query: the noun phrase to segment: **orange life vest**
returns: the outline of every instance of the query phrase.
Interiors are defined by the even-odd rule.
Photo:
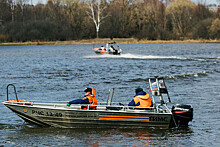
[[[105,48],[103,47],[101,47],[101,51],[105,51]]]
[[[97,105],[97,100],[95,96],[95,89],[93,86],[92,91],[92,95],[85,96],[89,99],[89,103],[93,105]],[[87,106],[83,105],[82,104],[81,109],[88,110],[88,106],[86,105]],[[89,106],[89,109],[92,110],[96,110],[96,107],[98,106]]]
[[[97,105],[97,101],[96,97],[92,95],[88,95],[87,98],[89,99],[89,103],[93,105]]]
[[[151,107],[152,103],[152,101],[149,95],[150,94],[145,94],[147,95],[139,95],[134,97],[135,104],[137,104],[139,101],[140,103],[141,104],[137,107]]]
[[[97,100],[95,96],[93,95],[87,95],[89,96],[85,96],[89,99],[89,103],[93,105],[97,105]],[[88,106],[87,105],[83,105],[82,104],[81,109],[88,110]],[[92,110],[96,110],[96,107],[98,106],[89,106],[89,109]]]

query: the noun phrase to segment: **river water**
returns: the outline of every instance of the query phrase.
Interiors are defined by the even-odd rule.
[[[120,102],[128,102],[133,98],[135,88],[142,87],[145,91],[149,91],[148,77],[161,76],[165,77],[171,100],[177,103],[188,104],[192,105],[194,109],[194,118],[187,128],[162,129],[154,128],[137,129],[133,128],[107,129],[86,128],[72,129],[65,129],[49,128],[34,126],[26,123],[2,104],[0,104],[0,146],[105,146],[220,146],[220,85],[220,43],[178,43],[176,44],[125,44],[119,46],[124,50],[121,56],[106,55],[96,55],[92,49],[93,45],[72,45],[16,46],[0,46],[0,96],[1,102],[6,100],[6,85],[12,83],[16,85],[19,99],[36,100],[67,101],[82,97],[84,88],[95,86],[98,102],[102,101],[106,102],[109,88],[115,88],[113,101]],[[14,96],[10,93],[10,97]]]

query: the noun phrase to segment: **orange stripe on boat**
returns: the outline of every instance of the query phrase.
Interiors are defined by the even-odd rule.
[[[135,116],[125,116],[111,115],[99,115],[99,119],[108,120],[130,120],[145,121],[149,121],[149,117]]]

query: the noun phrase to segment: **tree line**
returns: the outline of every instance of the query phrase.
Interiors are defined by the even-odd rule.
[[[54,41],[58,40],[62,41],[69,40],[77,40],[94,38],[98,37],[103,38],[129,38],[131,37],[139,39],[158,40],[163,40],[198,39],[220,39],[220,8],[216,11],[210,11],[205,5],[192,3],[190,0],[174,0],[167,6],[160,0],[90,0],[48,0],[46,4],[31,5],[29,0],[0,0],[0,42],[14,42],[19,41],[23,42],[28,41]]]

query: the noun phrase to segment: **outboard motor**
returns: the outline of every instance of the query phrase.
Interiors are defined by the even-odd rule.
[[[174,125],[178,125],[175,127],[184,126],[188,126],[189,121],[192,121],[193,117],[193,107],[192,109],[190,105],[177,104],[172,107],[172,111],[175,121],[176,122],[172,121],[175,122],[171,124]]]

